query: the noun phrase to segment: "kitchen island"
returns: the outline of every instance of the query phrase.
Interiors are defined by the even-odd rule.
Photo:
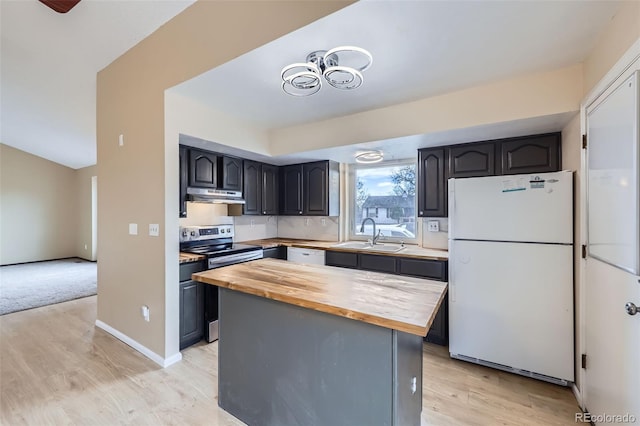
[[[194,280],[220,287],[220,319],[218,404],[226,410],[249,425],[419,425],[422,402],[422,340],[445,296],[447,284],[443,282],[325,266],[296,264],[274,259],[264,259],[193,274]]]

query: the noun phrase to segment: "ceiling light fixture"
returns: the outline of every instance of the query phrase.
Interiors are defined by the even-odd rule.
[[[357,163],[367,164],[371,164],[379,162],[383,160],[383,151],[367,151],[356,155],[355,159]]]
[[[369,68],[372,63],[372,55],[364,49],[354,46],[341,46],[327,51],[321,50],[311,52],[306,59],[306,63],[293,63],[283,68],[281,73],[282,83],[282,90],[289,95],[300,97],[309,96],[318,92],[321,88],[323,79],[332,87],[343,90],[352,90],[361,86],[363,82],[362,72]]]

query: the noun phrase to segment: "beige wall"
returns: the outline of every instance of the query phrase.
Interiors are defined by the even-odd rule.
[[[78,216],[76,212],[76,172],[72,169],[5,145],[0,144],[0,265],[72,257],[76,255],[76,223]]]
[[[578,112],[583,95],[582,66],[578,64],[562,69],[529,75],[411,102],[318,122],[270,131],[271,155],[280,155],[301,151],[300,141],[304,140],[304,151],[337,146],[456,129],[569,112]]]
[[[96,260],[93,248],[95,241],[93,240],[92,181],[92,177],[97,176],[97,166],[90,166],[76,170],[76,184],[77,212],[78,218],[76,226],[77,234],[75,251],[77,256],[84,259],[94,261]]]
[[[624,1],[622,6],[605,29],[599,38],[594,48],[584,63],[584,93],[587,94],[604,76],[620,58],[633,43],[640,38],[640,0]]]
[[[166,359],[178,354],[178,256],[177,173],[178,146],[173,134],[166,140],[164,117],[164,91],[171,87],[348,5],[351,2],[311,1],[300,2],[280,1],[253,1],[231,2],[198,1],[100,72],[97,79],[97,149],[100,174],[98,182],[98,249],[100,260],[98,264],[98,319]],[[150,223],[161,223],[161,237],[148,237],[144,231]],[[142,304],[149,305],[151,321],[145,323],[139,312]],[[136,236],[127,235],[127,223],[137,223],[141,232]],[[118,134],[124,134],[125,146],[118,146]]]

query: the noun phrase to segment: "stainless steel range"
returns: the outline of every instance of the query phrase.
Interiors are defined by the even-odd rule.
[[[213,225],[209,226],[192,226],[180,227],[180,252],[205,255],[207,259],[207,270],[263,258],[263,249],[259,246],[233,243],[234,229],[233,225]],[[218,311],[218,288],[214,286],[205,285],[204,321],[205,339],[209,342],[217,341],[219,334]]]

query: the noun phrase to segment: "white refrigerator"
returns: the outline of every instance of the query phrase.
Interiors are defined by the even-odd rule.
[[[449,350],[452,357],[465,360],[564,385],[574,381],[573,272],[573,173],[568,171],[550,173],[457,179],[449,179],[449,311],[450,337]]]

